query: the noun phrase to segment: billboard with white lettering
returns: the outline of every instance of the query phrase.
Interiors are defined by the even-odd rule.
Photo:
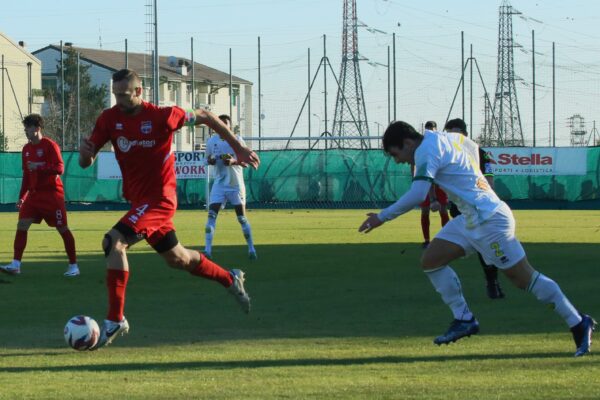
[[[207,176],[207,166],[204,152],[174,152],[175,160],[175,170],[177,179],[205,179]],[[120,168],[113,152],[99,152],[97,162],[98,162],[97,175],[97,179],[116,180],[122,179]]]
[[[486,150],[490,156],[493,171],[495,175],[527,175],[531,176],[542,175],[585,175],[587,172],[587,148],[487,148]]]

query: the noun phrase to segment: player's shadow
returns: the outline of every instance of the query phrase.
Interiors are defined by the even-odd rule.
[[[125,313],[131,325],[131,333],[117,341],[126,347],[198,343],[213,341],[274,339],[285,338],[422,337],[424,342],[443,332],[453,317],[419,267],[420,245],[416,243],[388,244],[337,244],[279,245],[258,246],[260,260],[250,263],[244,246],[216,247],[213,255],[217,263],[246,270],[246,287],[252,298],[252,312],[248,315],[242,313],[234,299],[222,286],[166,267],[160,257],[149,251],[132,253],[130,257],[131,270]],[[101,322],[106,313],[106,298],[104,257],[100,254],[83,253],[79,259],[82,275],[72,279],[63,278],[65,263],[62,255],[47,257],[42,261],[27,261],[18,277],[1,276],[12,284],[0,285],[3,311],[0,321],[0,337],[4,348],[64,348],[62,333],[64,325],[72,315],[87,314]],[[505,279],[501,278],[507,297],[501,301],[487,299],[483,273],[476,258],[472,257],[453,264],[462,281],[465,296],[480,322],[483,335],[564,332],[566,341],[570,335],[561,319],[531,295],[514,288]],[[595,295],[600,274],[597,268],[600,251],[598,244],[525,243],[531,263],[559,283],[563,290],[581,311],[600,316],[600,296]]]
[[[203,370],[212,369],[222,370],[227,369],[251,369],[289,367],[315,367],[371,365],[378,364],[403,364],[436,362],[445,362],[505,360],[524,360],[528,361],[555,358],[565,358],[566,353],[522,353],[520,354],[468,354],[452,355],[408,356],[387,356],[343,358],[313,358],[279,359],[235,360],[221,361],[212,360],[200,361],[168,362],[120,363],[59,365],[53,366],[0,367],[0,372],[12,373],[33,372],[105,372],[128,371],[149,371],[162,372],[199,369]],[[600,358],[587,359],[586,365],[600,363]]]

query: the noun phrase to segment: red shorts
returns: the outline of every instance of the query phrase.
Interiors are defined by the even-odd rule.
[[[19,219],[32,219],[34,223],[38,224],[43,220],[51,227],[55,227],[59,228],[67,225],[67,216],[64,198],[64,194],[55,192],[33,192],[28,195],[19,210]]]
[[[440,205],[444,206],[448,204],[448,199],[447,195],[439,186],[435,185],[435,195]],[[424,202],[423,201],[420,205],[421,208],[429,208],[430,206],[430,200],[429,195],[428,195]]]
[[[133,203],[131,209],[121,218],[119,222],[128,226],[138,235],[145,237],[148,243],[153,246],[162,240],[169,232],[174,231],[174,226],[172,219],[175,214],[177,206],[177,202],[176,198],[161,198],[163,199],[145,202]]]

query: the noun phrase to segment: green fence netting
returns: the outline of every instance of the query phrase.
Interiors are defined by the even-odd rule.
[[[274,150],[260,152],[261,166],[257,171],[245,170],[248,204],[253,207],[290,208],[366,208],[379,207],[395,200],[409,188],[411,179],[409,167],[397,165],[380,150],[350,150],[333,149],[329,150]],[[600,200],[600,148],[588,148],[587,174],[579,176],[496,176],[496,191],[504,200],[573,201]],[[65,185],[66,198],[68,202],[98,203],[105,202],[116,203],[123,202],[121,180],[96,180],[96,166],[84,170],[78,167],[78,153],[63,153],[65,164],[65,173],[62,178]],[[22,178],[21,153],[0,153],[0,204],[13,203],[17,200]],[[204,180],[178,180],[179,203],[183,205],[204,205],[206,197]]]

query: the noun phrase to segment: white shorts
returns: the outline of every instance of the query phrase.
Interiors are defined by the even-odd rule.
[[[225,204],[229,203],[235,206],[241,205],[245,205],[245,191],[239,189],[233,188],[225,188],[219,185],[213,185],[210,194],[209,204]]]
[[[511,211],[507,205],[503,205],[491,218],[482,224],[472,229],[467,228],[465,218],[461,215],[447,223],[435,237],[439,239],[445,240],[461,246],[464,250],[467,256],[476,251],[480,253],[487,264],[491,264],[501,269],[507,269],[512,267],[525,257],[525,252],[521,244],[515,236],[515,221]]]

